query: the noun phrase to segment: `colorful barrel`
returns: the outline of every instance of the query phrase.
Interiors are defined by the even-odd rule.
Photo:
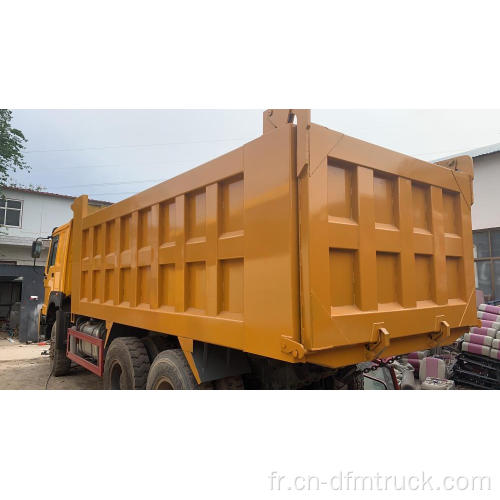
[[[430,355],[430,351],[429,350],[426,350],[422,351],[418,351],[409,353],[405,356],[409,359],[423,359],[429,356]]]
[[[493,337],[486,335],[480,335],[472,333],[466,333],[464,336],[464,341],[470,343],[482,345],[486,346],[490,346],[492,345]]]
[[[497,337],[498,332],[496,330],[489,328],[482,328],[475,327],[471,328],[470,333],[478,335],[489,336],[493,338]]]
[[[477,311],[477,316],[479,319],[492,321],[496,322],[500,322],[500,316],[494,314],[481,311]]]
[[[491,349],[490,352],[489,356],[494,359],[499,360],[500,360],[500,350],[496,349]]]
[[[484,346],[467,342],[463,342],[462,345],[462,351],[480,355],[489,356],[490,354],[491,348],[487,346]]]
[[[412,358],[407,358],[407,363],[408,363],[414,368],[415,374],[416,375],[418,375],[421,363],[421,361],[420,359]]]
[[[480,304],[478,309],[481,311],[497,315],[500,315],[500,307],[491,305],[484,304]]]
[[[497,331],[499,331],[500,329],[500,322],[495,322],[487,320],[481,320],[481,326],[485,328],[491,328]]]

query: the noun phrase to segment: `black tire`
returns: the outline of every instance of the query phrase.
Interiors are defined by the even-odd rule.
[[[184,354],[181,349],[170,349],[159,354],[151,366],[147,381],[147,390],[188,390],[199,389],[198,385]]]
[[[347,386],[349,390],[364,390],[364,374],[362,373],[356,372],[350,377],[349,378],[347,382]]]
[[[71,367],[71,360],[66,357],[66,350],[56,349],[56,328],[57,322],[54,322],[52,326],[50,339],[49,352],[51,373],[56,377],[67,375]]]
[[[243,390],[245,389],[243,380],[241,376],[233,376],[222,379],[215,381],[215,390]]]
[[[107,352],[104,367],[104,380],[103,385],[105,390],[141,390],[145,389],[150,365],[148,354],[143,342],[139,338],[131,337],[120,337],[113,340]]]
[[[173,345],[169,338],[162,335],[155,334],[151,334],[141,339],[147,351],[149,358],[151,364],[154,360],[161,352],[173,348]]]
[[[47,323],[40,329],[45,341],[49,340],[49,342],[51,338],[52,328],[55,323],[55,321],[53,322]]]

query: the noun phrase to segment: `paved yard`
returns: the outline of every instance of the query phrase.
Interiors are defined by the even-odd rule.
[[[0,389],[45,389],[45,385],[50,373],[49,357],[41,353],[48,349],[48,345],[40,346],[36,344],[27,345],[17,342],[11,343],[4,334],[0,334]],[[98,390],[102,389],[102,383],[100,378],[80,367],[74,367],[66,377],[51,377],[48,385],[48,389],[60,390],[85,389]]]

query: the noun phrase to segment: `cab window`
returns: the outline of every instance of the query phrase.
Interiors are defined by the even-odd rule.
[[[52,239],[52,243],[48,262],[48,268],[52,267],[55,263],[57,252],[59,239],[59,235],[57,235]]]

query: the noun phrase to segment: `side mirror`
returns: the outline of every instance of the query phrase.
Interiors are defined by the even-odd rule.
[[[35,240],[34,242],[33,240],[31,254],[33,259],[36,259],[40,257],[42,249],[42,241],[40,240]]]

